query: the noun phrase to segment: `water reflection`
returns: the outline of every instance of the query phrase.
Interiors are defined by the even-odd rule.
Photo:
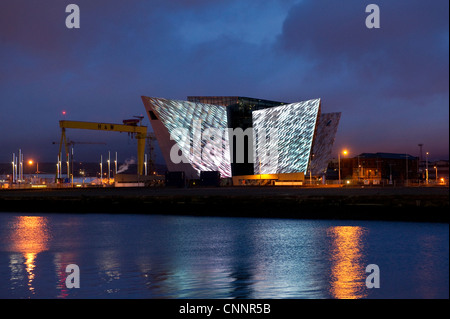
[[[417,257],[419,261],[413,269],[413,274],[412,279],[418,287],[417,290],[420,298],[431,299],[439,298],[439,290],[435,289],[443,282],[443,278],[437,275],[439,267],[437,261],[434,257],[436,253],[435,249],[439,246],[439,236],[427,234],[429,235],[423,235],[418,238],[416,245],[411,245],[417,247]],[[447,283],[447,289],[448,287],[448,281]]]
[[[12,232],[10,237],[11,243],[11,250],[22,253],[22,257],[25,261],[24,262],[28,280],[27,283],[28,289],[32,294],[36,293],[33,284],[35,278],[36,258],[39,253],[48,249],[48,245],[49,237],[47,229],[47,218],[40,216],[16,216],[11,225]],[[18,268],[17,254],[10,257],[10,268],[15,269],[20,271],[20,267]],[[10,280],[14,281],[16,277],[20,280],[21,276],[12,276]]]
[[[331,255],[330,260],[332,264],[331,267],[330,293],[334,298],[343,299],[355,299],[367,297],[367,291],[365,283],[366,274],[365,271],[365,266],[363,262],[363,241],[366,230],[362,227],[356,226],[337,226],[328,228],[327,232],[331,239]]]
[[[359,223],[354,226],[336,226],[336,221],[313,221],[264,219],[126,215],[100,215],[90,214],[76,215],[20,216],[16,214],[0,214],[0,282],[9,282],[8,289],[0,284],[0,298],[205,298],[405,298],[448,298],[448,225],[428,225],[409,223]],[[365,268],[368,263],[377,263],[382,270],[382,289],[367,289]],[[81,289],[67,289],[65,266],[72,263],[78,264],[81,271]]]

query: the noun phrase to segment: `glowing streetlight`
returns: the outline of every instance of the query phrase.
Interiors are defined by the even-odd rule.
[[[114,177],[117,173],[117,162],[118,164],[117,159],[117,152],[115,152],[115,162],[114,160],[115,166],[115,172]]]
[[[100,179],[102,186],[103,184],[103,163],[102,156],[101,154],[100,165],[100,175],[101,179]]]
[[[16,179],[15,164],[16,162],[15,153],[13,153],[12,162],[11,161],[12,165],[12,182],[14,183]]]
[[[340,160],[340,153],[338,153],[338,166],[339,182],[339,186],[341,183],[341,175]],[[343,150],[342,153],[345,157],[348,153],[348,151],[347,150]]]
[[[426,152],[426,184],[428,184],[428,158],[429,152]]]
[[[28,159],[28,163],[30,166],[34,164],[34,162],[31,158],[29,161]],[[36,162],[36,174],[39,174],[38,166],[38,162]]]
[[[147,176],[147,154],[145,154],[144,164],[144,168],[145,176]]]
[[[67,157],[66,165],[67,167],[67,178],[69,181],[70,177],[70,172],[69,165],[70,167],[69,162],[69,157]]]
[[[57,169],[57,179],[61,178],[61,164],[60,157],[58,154],[57,161],[57,165],[56,163]]]
[[[20,183],[23,179],[23,170],[22,172],[23,166],[23,154],[20,148],[19,150],[19,181]]]
[[[434,166],[435,170],[435,178],[437,184],[438,181],[438,175],[437,166]]]
[[[107,162],[108,168],[108,185],[110,182],[110,150],[108,153],[108,158]]]

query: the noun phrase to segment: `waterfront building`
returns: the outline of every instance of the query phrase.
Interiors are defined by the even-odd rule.
[[[400,183],[405,184],[417,183],[419,179],[418,168],[418,158],[408,154],[390,153],[376,152],[378,153],[362,153],[352,158],[341,159],[341,175],[343,180],[348,183],[381,184],[389,184]]]
[[[169,171],[182,171],[187,178],[199,178],[202,171],[218,171],[223,178],[246,175],[274,175],[287,174],[320,175],[325,173],[331,157],[331,152],[341,113],[321,113],[321,98],[292,103],[265,100],[246,97],[230,96],[190,96],[186,101],[142,96],[142,99],[152,127]]]

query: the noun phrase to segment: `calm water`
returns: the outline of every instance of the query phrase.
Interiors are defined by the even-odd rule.
[[[311,221],[268,219],[201,217],[83,214],[77,215],[0,213],[0,298],[449,298],[449,226],[445,224],[387,222],[331,221]],[[80,271],[80,288],[68,289],[65,284],[67,264],[78,264]],[[378,264],[380,271],[380,288],[367,289],[365,282],[368,273],[364,271],[368,264]]]

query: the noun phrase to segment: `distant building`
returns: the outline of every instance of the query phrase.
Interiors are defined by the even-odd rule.
[[[393,183],[403,183],[407,182],[414,183],[419,181],[420,176],[418,172],[418,157],[415,157],[408,154],[386,153],[362,153],[355,157],[351,158],[341,158],[341,178],[346,181],[358,182],[368,184]]]

